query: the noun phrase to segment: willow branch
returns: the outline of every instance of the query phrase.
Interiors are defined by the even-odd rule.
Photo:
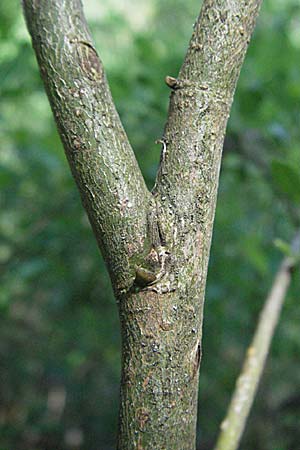
[[[146,216],[150,195],[147,190],[144,181],[114,105],[101,61],[96,51],[85,20],[81,0],[23,0],[23,8],[42,76],[69,163],[95,234],[117,289],[125,288],[131,282],[132,272],[130,257],[142,251],[146,232]]]
[[[271,290],[267,298],[261,313],[257,327],[251,344],[247,352],[241,373],[237,381],[235,390],[224,421],[222,422],[220,434],[214,450],[237,450],[255,395],[263,370],[270,346],[291,279],[291,273],[295,266],[297,259],[290,257],[286,257],[283,261],[277,273]],[[300,233],[298,233],[292,244],[292,249],[294,254],[299,256],[300,248]]]

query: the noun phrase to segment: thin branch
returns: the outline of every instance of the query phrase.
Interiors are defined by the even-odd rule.
[[[96,236],[117,289],[127,288],[133,275],[130,263],[130,257],[142,251],[147,230],[146,217],[150,196],[123,128],[113,102],[102,64],[96,51],[85,20],[81,0],[23,0],[24,12],[33,43],[41,73],[70,166]]]
[[[224,421],[222,422],[220,434],[214,450],[237,450],[255,395],[269,350],[270,346],[291,279],[291,273],[297,262],[297,258],[289,257],[285,257],[277,273],[271,290],[263,308],[260,317],[252,342],[247,352],[241,373],[237,381],[235,390]],[[292,253],[296,255],[300,253],[300,233],[298,232],[292,244]]]
[[[196,247],[200,242],[202,275],[205,280],[213,224],[223,144],[228,117],[237,81],[262,0],[204,0],[201,12],[195,25],[194,30],[184,62],[177,78],[167,75],[165,82],[171,90],[168,118],[162,139],[164,147],[155,187],[153,192],[161,205],[161,214],[165,214],[165,220],[172,225],[166,228],[167,241],[184,248],[188,234]],[[185,251],[186,260],[191,259],[191,254]]]
[[[197,171],[192,190],[195,197],[203,187],[203,183],[208,184],[206,192],[214,185],[215,176],[220,163],[221,153],[226,125],[237,81],[248,45],[251,37],[262,0],[204,0],[200,14],[196,23],[186,56],[177,78],[167,76],[165,82],[172,89],[168,118],[163,139],[167,147],[158,176],[156,189],[160,192],[164,190],[166,195],[170,195],[169,186],[172,186],[172,195],[176,196],[182,188],[186,190],[193,172]],[[173,195],[174,186],[177,192]]]

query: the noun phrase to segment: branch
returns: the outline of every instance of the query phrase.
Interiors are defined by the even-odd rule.
[[[263,308],[251,345],[248,349],[241,373],[237,381],[235,390],[224,421],[222,422],[220,434],[214,450],[237,450],[255,395],[269,350],[271,342],[280,314],[291,279],[291,273],[298,261],[297,257],[286,257],[283,261],[277,273],[271,290]],[[295,255],[299,255],[300,249],[300,232],[298,232],[292,244],[292,251]]]
[[[171,221],[172,225],[166,228],[166,233],[171,244],[184,248],[186,243],[186,236],[190,235],[195,246],[201,246],[202,274],[205,279],[214,215],[223,143],[227,121],[238,77],[260,7],[261,0],[204,0],[201,12],[195,26],[186,56],[177,78],[166,76],[166,82],[171,90],[169,113],[162,140],[164,144],[159,171],[153,193],[162,205],[162,211],[165,215],[165,222]],[[186,252],[186,260],[190,260],[191,254]]]
[[[84,16],[80,0],[23,0],[24,12],[33,43],[41,73],[70,166],[98,242],[108,266],[116,290],[127,288],[133,275],[129,258],[142,251],[147,230],[147,210],[151,196],[147,189],[113,102],[102,64],[94,47]]]

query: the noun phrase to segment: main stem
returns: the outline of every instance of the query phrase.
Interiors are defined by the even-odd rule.
[[[204,0],[184,62],[177,78],[167,76],[166,81],[172,91],[167,123],[161,140],[163,145],[160,165],[153,193],[148,192],[129,143],[113,103],[103,68],[87,28],[80,0],[23,0],[25,14],[41,73],[67,157],[96,237],[108,267],[119,306],[122,334],[122,371],[118,450],[195,450],[198,380],[200,361],[204,296],[224,135],[237,80],[255,23],[261,0]]]
[[[175,292],[160,294],[150,291],[131,295],[120,300],[120,313],[122,328],[122,372],[120,414],[118,450],[133,449],[190,450],[195,448],[198,382],[198,372],[201,355],[201,348],[200,299],[192,295],[184,297]]]

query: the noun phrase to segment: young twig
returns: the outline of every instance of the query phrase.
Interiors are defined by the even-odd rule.
[[[262,310],[256,330],[251,344],[247,352],[241,373],[237,381],[235,390],[225,418],[221,425],[221,430],[214,450],[237,450],[255,395],[269,350],[272,338],[275,330],[291,279],[291,273],[298,261],[299,263],[300,241],[300,232],[299,230],[291,246],[292,253],[295,257],[291,256],[285,257],[275,277],[273,285]]]

